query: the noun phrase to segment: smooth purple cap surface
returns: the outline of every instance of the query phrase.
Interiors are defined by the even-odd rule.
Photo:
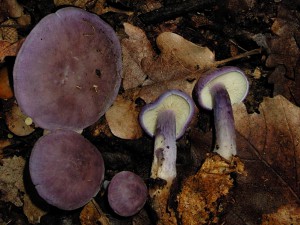
[[[121,216],[125,216],[125,217],[134,215],[142,209],[147,199],[148,193],[147,188],[144,182],[141,177],[132,172],[128,171],[122,171],[114,176],[109,184],[108,189],[108,199],[110,207],[114,210],[114,212]]]
[[[156,124],[158,113],[163,110],[171,110],[175,113],[176,119],[176,139],[179,139],[184,133],[188,125],[191,120],[194,113],[194,103],[191,97],[185,93],[178,90],[169,90],[163,94],[156,100],[152,103],[146,105],[142,109],[139,115],[139,121],[141,126],[148,135],[152,137],[155,135]]]
[[[101,154],[96,147],[81,135],[73,131],[61,130],[57,130],[40,138],[34,146],[29,161],[29,170],[32,181],[39,195],[47,202],[52,205],[64,210],[72,210],[81,207],[87,203],[99,192],[104,176],[104,162]]]
[[[96,15],[74,7],[68,7],[59,10],[55,13],[48,15],[37,24],[27,37],[19,51],[15,62],[13,74],[14,76],[14,90],[17,101],[22,111],[28,116],[32,118],[36,125],[48,130],[61,129],[81,130],[97,121],[107,110],[117,95],[121,81],[122,62],[120,42],[113,29]]]
[[[244,100],[248,93],[249,87],[249,83],[246,76],[243,71],[236,67],[227,66],[207,71],[201,76],[194,87],[193,94],[197,101],[198,101],[199,105],[206,109],[211,110],[213,107],[213,99],[211,89],[215,84],[220,84],[224,86],[229,94],[230,98],[232,104],[240,102]]]

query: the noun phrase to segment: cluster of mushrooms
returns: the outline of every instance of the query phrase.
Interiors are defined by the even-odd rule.
[[[117,96],[121,81],[122,65],[121,47],[118,39],[113,29],[96,15],[77,8],[67,7],[47,16],[38,23],[25,40],[16,58],[14,69],[14,89],[16,98],[21,110],[33,120],[36,125],[50,132],[40,138],[33,147],[29,162],[29,170],[32,181],[39,195],[48,203],[63,210],[71,210],[81,207],[91,200],[100,190],[104,177],[104,162],[99,150],[78,132],[96,122],[106,111]],[[145,132],[154,139],[154,156],[151,171],[151,178],[164,180],[167,184],[157,193],[155,189],[149,191],[150,197],[162,195],[168,196],[173,182],[176,176],[176,140],[182,137],[191,120],[194,113],[194,103],[190,96],[178,90],[169,90],[163,94],[154,102],[143,107],[139,116],[140,123]],[[234,67],[225,67],[209,71],[200,78],[195,86],[193,94],[199,106],[209,110],[213,109],[216,134],[216,139],[214,151],[222,156],[226,160],[230,160],[236,153],[235,131],[232,104],[243,100],[247,94],[249,85],[246,77],[242,71]],[[113,177],[107,189],[108,200],[111,207],[116,213],[122,216],[131,216],[138,212],[146,202],[148,195],[148,190],[143,180],[133,172],[123,171]]]

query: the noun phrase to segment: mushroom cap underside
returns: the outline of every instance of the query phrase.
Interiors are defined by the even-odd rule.
[[[169,90],[163,94],[156,100],[148,105],[144,106],[139,115],[139,120],[142,127],[147,134],[152,137],[155,135],[157,117],[160,112],[164,110],[171,110],[174,112],[176,120],[176,139],[179,139],[184,133],[188,125],[191,120],[194,113],[194,105],[193,101],[190,96],[185,93],[178,90]]]
[[[193,90],[193,94],[200,106],[206,109],[211,110],[213,107],[213,99],[212,88],[216,85],[222,85],[227,91],[229,95],[232,104],[240,102],[244,100],[248,93],[249,87],[249,83],[245,74],[239,68],[230,66],[226,66],[221,68],[210,70],[202,75],[197,82]]]

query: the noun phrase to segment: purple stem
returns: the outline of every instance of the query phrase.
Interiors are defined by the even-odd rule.
[[[154,150],[154,157],[151,170],[151,178],[155,179],[156,178],[160,178],[166,180],[170,185],[176,176],[176,159],[177,155],[176,140],[176,118],[174,112],[171,110],[165,110],[158,113],[155,135]]]
[[[216,134],[216,142],[214,151],[216,152],[224,158],[230,161],[232,155],[236,155],[237,151],[236,150],[236,138],[234,120],[233,114],[232,107],[229,95],[225,87],[221,84],[216,84],[211,88],[211,92],[213,96],[214,102],[214,119]]]

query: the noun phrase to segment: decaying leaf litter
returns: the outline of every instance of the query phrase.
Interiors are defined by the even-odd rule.
[[[185,192],[197,195],[199,209],[187,210],[190,214],[195,210],[201,224],[246,224],[299,224],[299,165],[300,155],[298,147],[300,114],[298,106],[299,102],[299,12],[299,5],[294,1],[292,9],[287,2],[239,1],[229,0],[220,5],[212,2],[183,14],[176,14],[172,9],[180,9],[180,3],[173,5],[167,1],[148,1],[142,4],[134,1],[71,1],[41,1],[39,5],[34,2],[1,1],[0,19],[1,23],[0,59],[1,65],[1,81],[0,88],[1,104],[1,137],[0,154],[1,160],[0,223],[83,224],[152,224],[156,221],[149,207],[149,203],[135,216],[128,218],[120,218],[108,207],[104,188],[93,201],[81,209],[70,212],[60,211],[49,206],[37,198],[28,175],[26,163],[33,145],[42,134],[42,130],[25,121],[26,116],[16,114],[15,100],[11,95],[11,71],[17,50],[28,33],[37,21],[52,11],[56,11],[58,5],[74,5],[99,14],[115,28],[122,44],[123,62],[123,75],[122,88],[114,104],[101,120],[85,130],[83,135],[102,150],[106,168],[105,179],[109,181],[118,171],[130,170],[138,174],[150,185],[149,175],[153,156],[153,141],[142,132],[137,120],[137,116],[142,106],[154,100],[167,89],[179,89],[190,94],[198,77],[215,63],[244,54],[242,58],[225,64],[240,67],[247,75],[250,82],[250,93],[244,103],[234,106],[235,125],[237,132],[238,156],[244,166],[243,173],[228,173],[225,183],[231,187],[228,192],[216,191],[204,185],[213,183],[189,184],[190,180],[201,180],[207,171],[203,163],[205,158],[210,159],[206,153],[211,152],[213,136],[211,114],[199,108],[184,138],[178,141],[177,176],[178,183],[174,190],[175,194],[169,207],[180,214],[183,222],[186,215],[178,202],[182,199],[189,199]],[[151,21],[156,10],[161,13],[161,18]],[[22,135],[9,127],[13,125],[21,129]],[[25,119],[23,123],[13,120],[14,116]],[[166,17],[166,9],[173,13],[174,17]],[[180,47],[172,45],[172,40],[180,41]],[[186,52],[182,52],[183,43],[187,43]],[[32,134],[27,135],[27,125],[30,131],[35,130]],[[18,11],[11,10],[12,4]],[[149,19],[143,21],[147,14]],[[18,39],[14,39],[17,31]]]

